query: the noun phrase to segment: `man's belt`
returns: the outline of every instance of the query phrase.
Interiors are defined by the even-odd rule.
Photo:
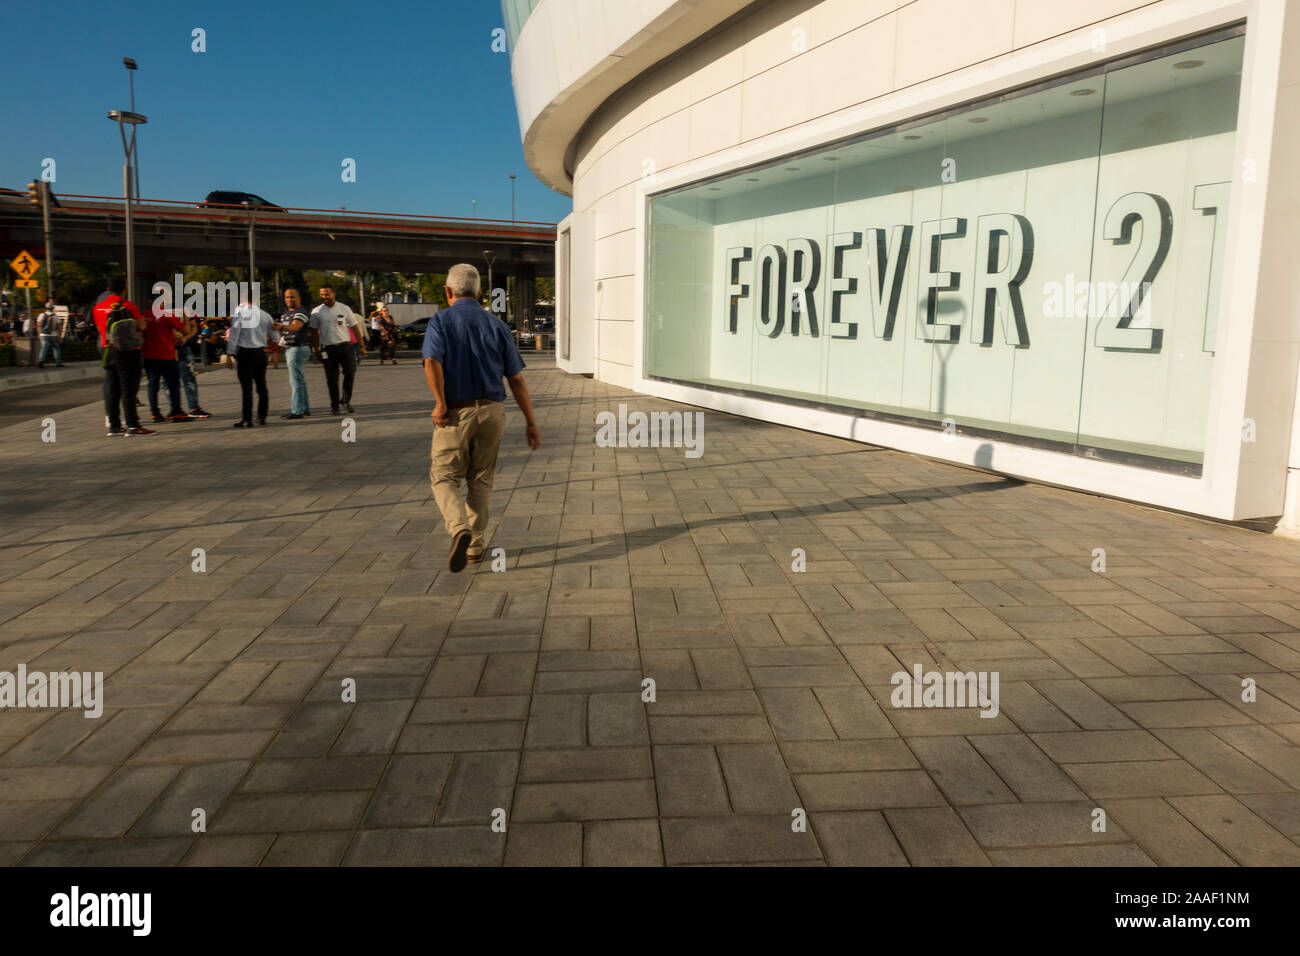
[[[484,399],[479,399],[457,402],[452,402],[448,403],[448,409],[458,409],[499,403],[498,400],[482,398]]]

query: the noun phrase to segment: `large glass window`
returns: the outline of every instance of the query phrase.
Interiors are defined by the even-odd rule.
[[[1237,30],[993,100],[658,196],[649,205],[644,368],[648,376],[853,410],[964,433],[1015,436],[1053,448],[1199,474],[1204,447],[1244,40]]]

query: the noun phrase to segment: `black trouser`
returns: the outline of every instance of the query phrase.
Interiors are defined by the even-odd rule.
[[[178,415],[184,412],[181,404],[179,368],[175,359],[144,359],[144,365],[148,380],[147,393],[151,412],[155,415],[161,415],[159,400],[160,385],[165,385],[170,403],[169,414]]]
[[[107,390],[105,405],[111,428],[120,429],[124,418],[127,428],[138,428],[140,423],[136,405],[136,398],[142,371],[142,353],[139,349],[119,352],[115,363],[105,369]]]
[[[269,398],[266,381],[267,355],[263,349],[240,347],[235,358],[238,379],[242,390],[242,420],[251,425],[253,421],[252,410],[252,396],[254,384],[258,389],[258,421],[264,421],[267,417]]]
[[[325,358],[324,363],[331,410],[336,410],[341,402],[350,404],[356,368],[355,358],[350,342],[333,345],[324,346]],[[338,374],[341,367],[343,374],[343,382],[342,395],[340,396],[338,384]]]

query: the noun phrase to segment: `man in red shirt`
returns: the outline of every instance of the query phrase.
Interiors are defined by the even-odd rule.
[[[105,368],[104,399],[110,437],[120,435],[153,435],[153,431],[140,426],[136,400],[142,367],[142,354],[138,348],[120,352],[116,361]],[[120,302],[124,310],[135,320],[138,331],[143,334],[147,324],[135,304],[124,299],[125,279],[121,276],[114,276],[108,280],[107,288],[108,294],[95,305],[92,316],[99,333],[101,350],[107,347],[106,335],[108,318],[115,304]]]
[[[148,380],[148,397],[153,422],[181,422],[193,420],[183,410],[180,398],[179,369],[176,360],[175,333],[181,333],[184,340],[194,333],[194,325],[188,317],[178,319],[174,313],[154,306],[143,334],[144,342],[142,350],[145,370]],[[161,413],[158,399],[160,381],[166,384],[170,402],[170,412],[165,419]]]

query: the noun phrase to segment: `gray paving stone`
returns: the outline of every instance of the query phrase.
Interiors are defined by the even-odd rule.
[[[210,816],[209,832],[218,834],[237,833],[273,833],[296,829],[306,830],[351,828],[357,824],[370,796],[370,792],[357,790],[283,794],[277,793],[239,794],[232,796],[214,817]]]
[[[1091,802],[1054,802],[1041,804],[1012,804],[968,807],[957,810],[966,826],[983,848],[1046,846],[1127,842],[1127,834],[1111,821],[1104,832],[1093,832],[1094,806]]]
[[[579,823],[518,823],[508,828],[505,862],[506,866],[583,866],[583,826]]]
[[[296,832],[279,834],[261,859],[260,866],[334,866],[339,864],[354,834],[349,831],[323,831],[319,832]]]
[[[491,753],[462,753],[457,755],[435,822],[439,825],[478,825],[490,827],[495,813],[500,809],[509,817],[519,763],[519,755],[512,751]]]
[[[224,836],[214,835],[204,835],[195,840],[192,847],[182,862],[184,866],[221,866],[240,867],[257,866],[266,854],[274,838],[266,834]]]
[[[654,784],[651,780],[609,781],[521,784],[516,789],[514,818],[523,822],[548,821],[620,819],[638,818],[656,815]]]
[[[944,797],[923,771],[871,771],[806,774],[797,774],[794,779],[804,807],[810,811],[874,809],[909,806],[939,806],[945,804]]]
[[[504,855],[507,834],[494,833],[487,826],[367,830],[358,831],[344,858],[344,865],[365,866],[408,866],[499,865]]]
[[[717,753],[712,746],[655,746],[653,750],[656,787],[658,791],[659,813],[664,816],[705,816],[730,814],[732,810]]]
[[[649,743],[646,707],[638,694],[625,692],[618,694],[593,694],[588,698],[587,715],[588,722],[587,735],[588,742],[594,746],[629,746]]]
[[[1229,794],[1206,796],[1178,796],[1169,798],[1169,803],[1193,824],[1242,865],[1294,866],[1300,863],[1300,846],[1275,829]]]
[[[431,824],[441,799],[444,787],[452,769],[453,757],[449,754],[401,754],[391,758],[382,779],[367,808],[363,823],[368,828],[419,826]]]
[[[584,864],[590,866],[663,866],[663,852],[658,821],[653,819],[642,820],[619,820],[595,821],[584,824]]]
[[[1136,798],[1120,800],[1109,799],[1103,802],[1109,819],[1118,824],[1148,856],[1161,866],[1234,866],[1234,861],[1165,800],[1160,798]]]
[[[812,825],[827,861],[830,865],[871,867],[886,866],[908,866],[908,860],[880,812],[817,813],[811,816]]]
[[[898,808],[885,811],[884,817],[907,858],[914,866],[990,866],[988,859],[960,818],[950,807],[937,808]]]
[[[792,832],[790,815],[775,816],[734,816],[691,819],[666,819],[661,822],[665,860],[668,865],[699,863],[749,863],[773,861],[821,860],[821,854],[811,829],[802,833]]]

